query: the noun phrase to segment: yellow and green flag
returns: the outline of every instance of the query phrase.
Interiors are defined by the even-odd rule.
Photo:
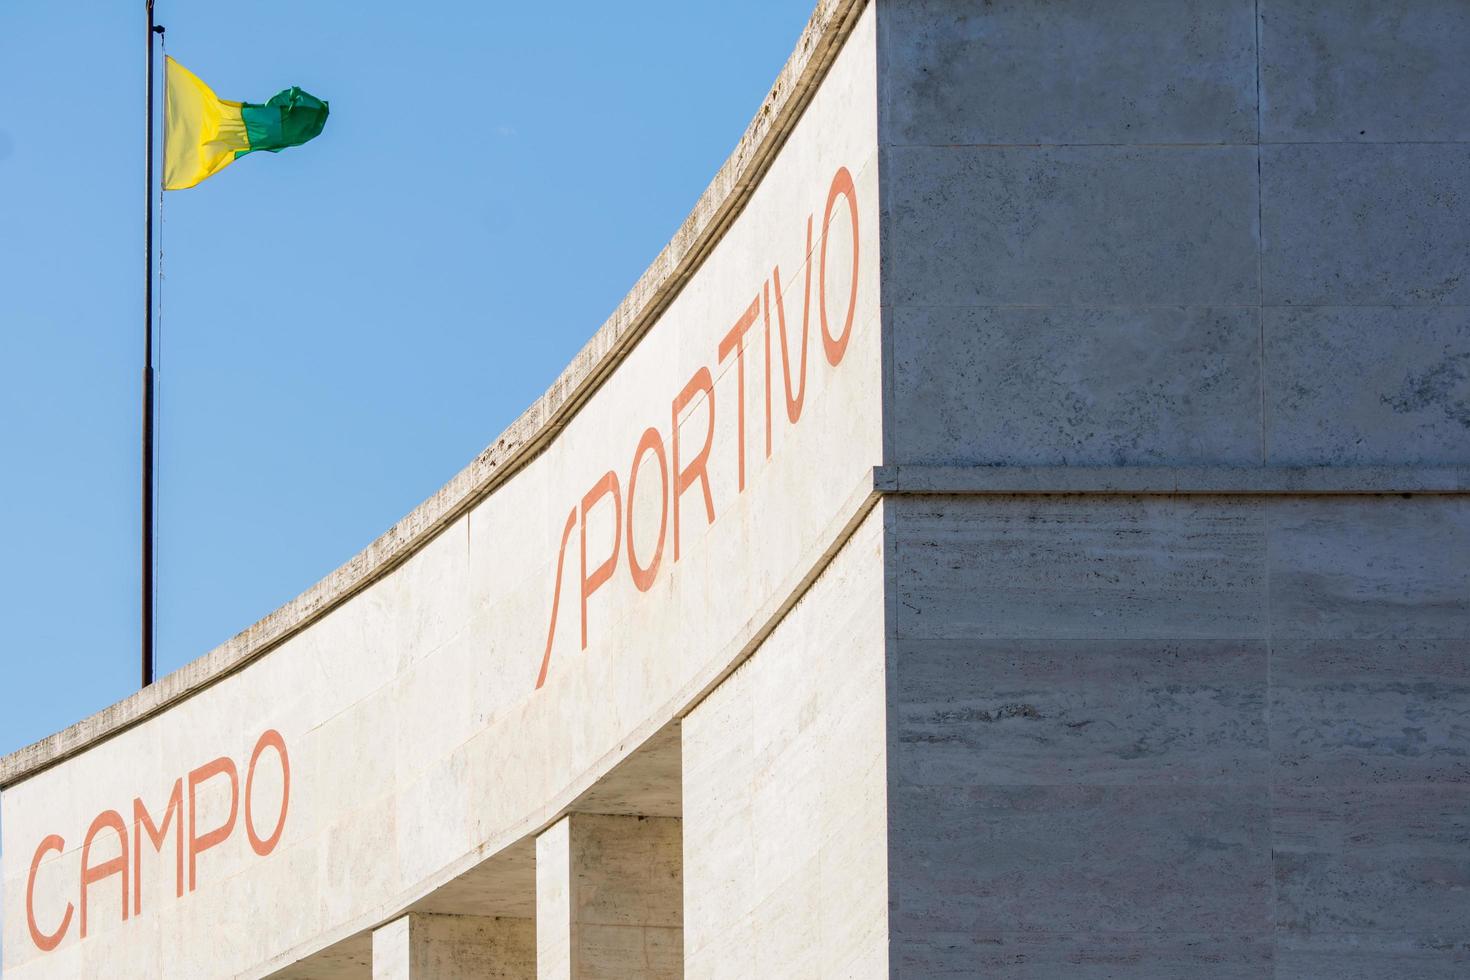
[[[294,87],[280,92],[263,105],[222,100],[203,82],[171,57],[166,58],[165,150],[164,186],[167,191],[192,187],[246,154],[259,150],[278,152],[286,147],[302,145],[321,133],[329,112],[328,103]]]

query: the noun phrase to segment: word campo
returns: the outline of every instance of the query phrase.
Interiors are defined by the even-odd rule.
[[[701,366],[672,398],[668,444],[657,425],[646,428],[634,449],[627,479],[626,521],[623,506],[622,482],[614,469],[601,476],[569,512],[561,535],[546,644],[535,688],[540,689],[546,680],[558,619],[566,548],[573,530],[580,527],[580,595],[581,649],[588,647],[588,598],[614,577],[622,551],[634,586],[643,593],[652,588],[660,570],[668,525],[672,523],[672,561],[678,562],[681,551],[680,497],[699,485],[707,523],[713,525],[716,516],[708,470],[715,430],[715,388],[709,365]],[[812,294],[813,216],[806,220],[805,280],[800,339],[794,374],[780,270],[777,264],[717,346],[716,367],[734,356],[737,375],[737,491],[744,492],[746,479],[746,439],[745,372],[746,335],[760,317],[763,327],[765,382],[764,402],[765,456],[772,454],[772,300],[773,294],[788,421],[794,425],[801,418],[806,391],[808,342]],[[827,362],[834,368],[842,362],[851,334],[856,308],[859,260],[858,202],[853,178],[846,167],[839,167],[830,184],[823,217],[817,276],[817,308],[823,349]],[[851,275],[844,322],[835,333],[827,312],[828,229],[840,200],[845,200],[851,231]],[[660,522],[655,544],[645,561],[635,552],[633,533],[633,517],[639,467],[649,453],[656,460],[660,479]],[[611,553],[592,569],[588,567],[587,516],[605,498],[611,498],[615,529]],[[680,443],[679,425],[702,394],[707,417],[704,441],[692,454]]]
[[[171,827],[175,837],[176,899],[184,895],[184,864],[187,850],[189,891],[196,890],[198,855],[228,840],[234,830],[240,808],[239,773],[233,760],[223,756],[198,767],[174,782],[160,823],[155,821],[140,797],[132,801],[132,861],[129,865],[129,826],[119,811],[108,809],[97,815],[86,832],[81,849],[79,892],[78,896],[80,939],[88,937],[88,888],[116,875],[120,878],[123,922],[129,919],[129,883],[132,879],[132,916],[142,913],[141,864],[144,833],[160,855]],[[268,856],[279,843],[285,826],[290,790],[290,764],[284,740],[278,731],[266,730],[257,741],[248,762],[244,793],[244,824],[250,846],[257,855]],[[57,925],[52,932],[43,932],[36,918],[34,895],[38,869],[46,853],[65,853],[66,841],[59,835],[51,834],[40,843],[31,861],[26,890],[26,913],[30,936],[37,947],[45,953],[55,949],[67,935],[75,909],[68,901]],[[280,810],[274,828],[263,837],[254,823],[251,803],[257,768],[266,749],[273,749],[279,760],[282,779]],[[202,830],[198,825],[197,791],[204,783],[221,778],[229,780],[229,815],[220,826]],[[104,831],[115,836],[121,846],[117,857],[92,865],[92,845]],[[184,807],[186,783],[188,807]]]

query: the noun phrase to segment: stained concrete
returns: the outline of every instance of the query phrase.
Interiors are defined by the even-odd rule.
[[[1470,143],[1336,144],[1292,144],[1261,147],[1262,285],[1266,305],[1379,306],[1470,305],[1470,163]]]
[[[1258,302],[1257,149],[1243,146],[918,147],[898,145],[888,150],[888,237],[903,244],[886,257],[885,301],[899,305],[936,306],[1237,305]]]
[[[1089,0],[1040,3],[1014,2],[971,4],[928,0],[886,6],[883,17],[885,110],[895,144],[1234,143],[1253,137],[1256,130],[1255,4],[1250,0],[1112,0],[1103,19]]]
[[[536,980],[535,923],[529,919],[496,918],[410,913],[374,930],[372,938],[372,980]]]
[[[1022,308],[918,306],[894,312],[892,424],[901,430],[905,462],[956,465],[1066,465],[1253,464],[1261,461],[1261,373],[1259,313],[1246,307]]]
[[[1362,463],[1454,464],[1470,461],[1470,307],[1289,308],[1264,311],[1266,458],[1273,463],[1292,465]],[[1322,374],[1317,365],[1336,364],[1339,373]]]
[[[1433,142],[1470,140],[1470,74],[1465,71],[1465,52],[1470,49],[1470,7],[1459,0],[1260,0],[1260,75],[1262,92],[1261,137],[1271,142]]]
[[[538,980],[679,980],[683,975],[683,928],[681,830],[678,818],[572,813],[541,834],[537,840],[536,962]]]

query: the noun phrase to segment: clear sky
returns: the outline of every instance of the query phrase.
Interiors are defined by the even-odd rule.
[[[812,0],[639,0],[635,3],[369,2],[158,0],[169,52],[227,99],[261,102],[294,83],[332,104],[325,134],[305,147],[246,158],[194,189],[165,195],[160,400],[159,675],[177,669],[276,608],[352,556],[455,474],[548,386],[673,234],[755,113],[809,16]],[[143,2],[115,0],[34,3],[0,0],[0,477],[0,755],[54,732],[133,692],[138,676],[139,395],[141,362]]]

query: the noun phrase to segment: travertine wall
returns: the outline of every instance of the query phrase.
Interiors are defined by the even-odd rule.
[[[891,462],[1088,465],[1454,463],[1469,462],[1470,277],[1470,7],[1460,0],[1120,0],[1113,2],[882,0],[880,4],[880,139],[884,145],[884,304],[892,310],[892,386],[886,421]]]
[[[1470,505],[1462,497],[907,497],[893,504],[894,609],[891,822],[894,955],[903,976],[1108,977],[1126,963],[1129,977],[1229,977],[1294,976],[1460,976],[1467,962],[1470,801],[1464,721],[1470,695]]]
[[[685,977],[689,980],[735,980],[754,977],[877,977],[887,970],[887,780],[882,507],[880,503],[759,650],[683,720],[683,788],[685,908]]]
[[[1462,494],[1321,496],[1296,490],[1414,490],[1436,466],[1470,463],[1470,5],[1456,0],[1209,0],[1082,2],[879,0],[880,138],[884,179],[884,297],[892,361],[885,417],[886,462],[986,468],[929,471],[931,490],[996,483],[1075,493],[891,498],[890,809],[893,965],[901,976],[1127,977],[1458,977],[1470,968],[1470,746],[1470,505]],[[1132,484],[1154,491],[1242,488],[1251,495],[1121,495]]]

